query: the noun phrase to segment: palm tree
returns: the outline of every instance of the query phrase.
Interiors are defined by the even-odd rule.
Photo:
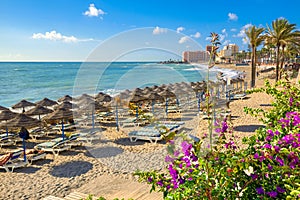
[[[263,33],[265,29],[261,27],[252,26],[247,29],[246,32],[245,32],[248,38],[248,40],[252,50],[251,59],[251,87],[253,87],[255,86],[256,68],[256,50],[259,45],[261,45],[264,40],[264,36],[261,34]]]
[[[272,23],[272,27],[271,27],[267,25],[267,38],[266,42],[272,44],[276,45],[276,81],[280,80],[281,74],[281,70],[283,66],[284,60],[284,53],[285,49],[288,44],[292,44],[299,45],[299,41],[300,33],[299,31],[295,31],[296,27],[296,24],[290,24],[287,20],[283,18],[275,19]],[[280,59],[281,57],[281,61],[280,63]]]

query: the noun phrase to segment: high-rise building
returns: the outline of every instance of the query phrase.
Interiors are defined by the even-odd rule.
[[[209,59],[209,53],[206,51],[184,51],[182,55],[182,60],[185,62],[196,63],[207,62]]]

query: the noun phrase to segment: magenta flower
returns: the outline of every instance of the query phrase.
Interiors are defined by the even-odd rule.
[[[266,193],[272,198],[276,198],[277,196],[277,192],[275,191],[271,191]]]
[[[258,187],[260,188],[256,188],[257,195],[258,194],[264,194],[265,192],[263,188],[264,187]]]
[[[174,156],[177,157],[181,154],[180,153],[177,149],[175,152],[174,150]]]
[[[278,152],[279,154],[279,152],[281,148],[280,147],[275,145],[274,148],[277,154]]]
[[[289,99],[289,105],[292,106],[293,104],[294,99],[291,97]]]
[[[158,185],[162,187],[163,185],[162,181],[158,181],[157,184]]]
[[[165,162],[173,162],[173,158],[170,157],[170,155],[167,155],[165,158]]]
[[[272,149],[272,145],[270,144],[266,144],[262,147],[268,149]]]
[[[258,177],[258,175],[256,174],[251,174],[251,178],[254,180],[256,180]]]
[[[284,162],[283,159],[282,159],[278,156],[277,155],[276,160],[279,164],[280,166],[284,166]]]
[[[273,166],[269,164],[268,165],[268,170],[271,171],[273,170]]]
[[[228,127],[227,123],[224,121],[222,123],[222,127],[221,132],[223,133],[227,131]]]
[[[276,188],[279,193],[284,193],[286,191],[284,189],[278,186]]]

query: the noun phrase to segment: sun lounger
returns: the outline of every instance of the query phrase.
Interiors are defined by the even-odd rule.
[[[23,155],[23,150],[19,150],[19,151],[14,152],[4,155],[4,158],[0,159],[0,160],[4,161],[0,163],[0,168],[5,169],[6,172],[13,172],[15,168],[24,167],[29,164],[28,163],[27,160],[25,162],[22,155]]]
[[[148,140],[152,143],[157,143],[157,141],[159,141],[163,139],[163,137],[161,133],[157,130],[153,129],[154,130],[145,130],[133,131],[128,134],[131,142],[136,142],[138,140]]]
[[[246,93],[237,93],[239,94],[234,94],[230,95],[230,100],[241,100],[245,98],[246,98]]]
[[[156,124],[143,128],[137,131],[133,131],[128,134],[129,138],[131,142],[135,142],[138,140],[148,140],[152,143],[158,143],[156,142],[162,140],[172,132],[177,132],[184,123],[185,122],[162,122],[164,123]]]
[[[120,126],[123,128],[129,126],[133,126],[135,127],[140,125],[137,119],[135,118],[137,117],[130,117],[126,118],[126,119],[119,122]]]
[[[35,129],[31,131],[29,135],[32,139],[36,141],[38,137],[39,138],[46,136],[46,134],[44,130],[40,128],[36,129]]]
[[[69,150],[71,149],[71,145],[68,144],[68,139],[62,140],[62,138],[57,138],[48,142],[41,143],[35,146],[34,149],[39,150],[41,150],[45,152],[49,152],[53,153],[54,158],[55,157],[59,155],[59,153],[64,151]]]
[[[75,142],[77,141],[83,143],[81,142],[86,142],[92,144],[93,142],[101,139],[101,136],[100,136],[98,131],[94,131],[90,130],[92,131],[82,132],[71,135],[69,139],[73,140]]]
[[[15,144],[16,142],[12,140],[8,137],[4,137],[0,138],[0,148],[4,147],[5,146],[10,146]]]
[[[32,149],[26,149],[26,157],[29,163],[30,164],[31,164],[35,161],[42,159],[45,159],[46,157],[46,153],[44,151]]]

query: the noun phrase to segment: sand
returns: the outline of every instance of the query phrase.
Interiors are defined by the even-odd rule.
[[[14,173],[5,173],[3,169],[0,172],[0,199],[41,199],[49,195],[60,197],[64,197],[72,192],[77,191],[88,194],[93,194],[97,196],[102,196],[108,199],[119,198],[148,199],[162,199],[162,193],[149,193],[150,189],[150,185],[138,182],[136,177],[132,176],[132,172],[138,169],[143,170],[149,170],[154,169],[159,170],[163,169],[165,165],[164,158],[166,154],[166,144],[162,142],[154,144],[148,142],[138,141],[135,144],[130,142],[127,135],[133,128],[124,128],[118,133],[113,126],[102,132],[101,140],[92,145],[86,144],[81,147],[77,147],[63,153],[53,160],[52,154],[48,154],[45,160],[38,161],[29,167],[16,169]],[[249,94],[246,99],[233,101],[229,105],[232,112],[232,121],[235,131],[235,135],[241,138],[252,135],[256,129],[262,125],[261,121],[243,113],[244,106],[258,107],[266,109],[271,108],[267,106],[273,99],[265,94]],[[183,111],[182,118],[185,121],[184,130],[197,136],[200,136],[207,131],[206,121],[198,119],[196,111]],[[249,67],[219,66],[236,69],[247,73],[246,80],[249,81],[250,75]],[[259,77],[257,81],[258,86],[263,85],[263,79]],[[27,145],[29,148],[37,143],[30,140]],[[38,142],[42,142],[44,140],[40,138]]]

